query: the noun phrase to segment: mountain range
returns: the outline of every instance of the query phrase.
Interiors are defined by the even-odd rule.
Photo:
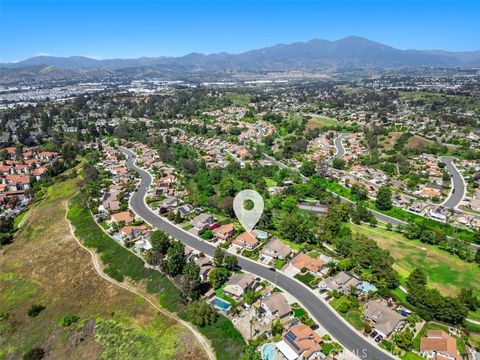
[[[324,70],[329,69],[334,70],[364,68],[381,69],[412,67],[471,68],[480,67],[480,51],[464,52],[453,52],[438,50],[402,50],[360,37],[352,36],[343,39],[332,41],[317,39],[306,42],[299,42],[288,44],[280,44],[270,47],[253,50],[238,54],[220,53],[206,55],[198,53],[193,53],[179,57],[144,57],[133,59],[114,59],[98,60],[80,56],[63,57],[45,56],[38,56],[13,63],[0,63],[0,68],[20,68],[32,66],[51,66],[61,69],[92,69],[115,70],[128,68],[143,67],[170,70],[205,71],[255,71]]]

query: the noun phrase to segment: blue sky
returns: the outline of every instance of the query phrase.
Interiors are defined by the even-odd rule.
[[[415,0],[395,1],[344,1],[227,1],[130,1],[124,0],[46,1],[0,0],[0,61],[14,61],[40,54],[60,56],[81,55],[99,58],[182,55],[192,52],[212,53],[222,51],[237,53],[256,48],[317,38],[335,40],[351,35],[361,36],[400,48],[463,50],[480,50],[480,1]]]

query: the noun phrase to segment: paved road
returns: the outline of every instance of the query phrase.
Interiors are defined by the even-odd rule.
[[[466,190],[464,180],[462,176],[457,169],[454,164],[455,158],[451,157],[439,157],[441,162],[445,163],[447,170],[451,176],[453,189],[449,197],[443,204],[443,206],[455,209],[462,200],[465,194]]]
[[[362,359],[394,359],[394,357],[369,342],[365,338],[342,321],[332,309],[315,295],[296,280],[289,277],[280,272],[274,271],[258,263],[241,257],[237,257],[239,266],[246,271],[269,281],[293,295],[312,315],[316,321],[322,325],[326,330],[344,346]],[[153,226],[169,234],[186,245],[210,256],[214,255],[215,247],[209,243],[202,241],[163,219],[148,208],[144,202],[144,197],[152,181],[151,176],[145,171],[135,166],[133,153],[127,149],[121,148],[123,152],[127,154],[127,168],[136,170],[142,178],[138,189],[133,195],[130,201],[130,205],[135,213]]]
[[[343,140],[349,135],[347,134],[340,134],[336,139],[335,137],[334,143],[336,150],[336,154],[335,152],[334,158],[340,158],[344,156],[346,152],[344,147],[343,144]]]

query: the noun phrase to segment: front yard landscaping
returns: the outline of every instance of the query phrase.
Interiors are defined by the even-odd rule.
[[[363,315],[360,309],[358,301],[350,298],[345,295],[338,296],[340,297],[335,297],[330,301],[330,305],[343,317],[354,327],[358,330],[363,330],[367,325],[364,319],[363,320]]]
[[[316,277],[308,272],[307,272],[303,274],[300,273],[295,275],[294,277],[306,285],[313,289],[314,288],[318,285],[319,281],[319,278]]]

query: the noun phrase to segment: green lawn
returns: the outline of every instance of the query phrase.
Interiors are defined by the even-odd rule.
[[[377,227],[373,228],[368,225],[362,225],[348,224],[354,233],[359,233],[375,240],[380,247],[388,250],[395,260],[394,269],[398,271],[403,281],[407,278],[410,273],[417,267],[421,268],[426,272],[430,284],[446,295],[456,295],[461,288],[472,287],[478,297],[480,294],[480,282],[476,280],[480,277],[480,267],[474,263],[468,263],[451,254],[432,245],[425,244],[415,240],[408,240],[402,234]]]
[[[365,323],[363,319],[363,314],[358,310],[349,310],[344,316],[347,321],[358,330],[360,330],[364,329],[366,324]]]
[[[480,321],[480,307],[474,312],[470,311],[468,317],[470,319],[477,320],[475,321]]]
[[[27,215],[28,211],[29,210],[25,210],[15,217],[13,224],[13,228],[17,230],[20,223],[24,218]]]
[[[330,352],[334,349],[334,345],[331,343],[329,343],[323,342],[321,346],[322,352],[324,354],[328,356]]]
[[[405,352],[404,354],[400,355],[400,358],[403,360],[425,360],[425,358],[413,352]]]
[[[238,359],[245,345],[245,342],[242,336],[234,326],[231,321],[222,315],[220,315],[218,320],[214,324],[203,327],[198,327],[199,331],[207,338],[209,339],[215,351],[216,356],[218,360],[225,360]]]
[[[343,317],[353,326],[358,330],[364,329],[366,324],[363,319],[363,315],[359,309],[354,308],[350,309],[345,313],[340,312],[339,309],[343,303],[347,303],[349,302],[348,298],[344,295],[343,295],[338,298],[334,298],[330,301],[330,305]]]
[[[297,243],[287,240],[279,238],[283,243],[287,245],[292,249],[296,251],[302,251],[304,247],[302,244]]]
[[[277,183],[274,179],[270,178],[264,177],[265,183],[266,181],[266,186],[268,187],[272,187],[277,186]]]
[[[320,127],[335,126],[340,125],[340,122],[334,119],[320,115],[312,115],[312,118],[308,121],[308,125],[311,127]]]
[[[232,298],[225,294],[223,291],[226,285],[227,284],[223,284],[221,287],[215,290],[215,295],[220,298],[228,302],[233,306],[237,306],[237,302]]]
[[[280,269],[284,267],[283,266],[287,263],[287,260],[285,259],[276,259],[275,261],[275,265],[274,265],[276,269]]]
[[[310,284],[316,279],[317,279],[315,276],[307,272],[308,273],[302,274],[296,274],[294,277],[299,280],[306,285],[312,288],[314,288],[315,287]]]

